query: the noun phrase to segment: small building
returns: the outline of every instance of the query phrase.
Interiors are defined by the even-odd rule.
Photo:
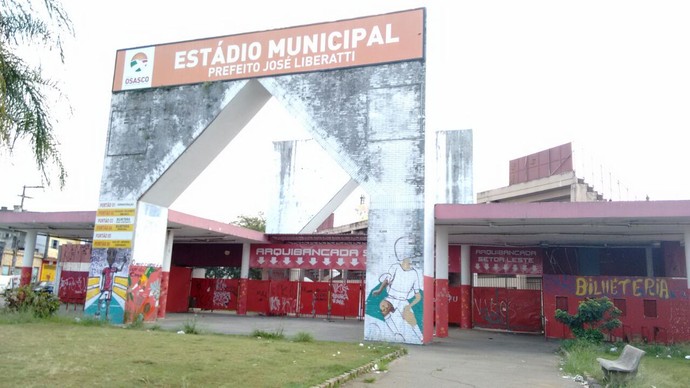
[[[572,335],[568,328],[555,320],[555,309],[576,313],[580,300],[608,296],[622,312],[622,327],[609,333],[611,339],[628,341],[637,340],[666,343],[690,340],[690,305],[687,269],[689,253],[687,241],[690,237],[690,201],[610,201],[578,175],[570,143],[561,146],[510,161],[510,186],[479,193],[476,205],[437,204],[435,208],[437,241],[447,241],[448,249],[449,269],[449,321],[461,326],[521,332],[542,332],[548,338],[566,338]]]

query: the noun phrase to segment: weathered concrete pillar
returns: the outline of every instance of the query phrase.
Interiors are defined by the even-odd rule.
[[[242,250],[242,258],[240,278],[238,289],[237,315],[246,315],[247,311],[247,292],[249,271],[250,255],[250,243],[244,243]]]
[[[461,245],[461,293],[460,297],[461,313],[461,318],[460,327],[467,329],[472,328],[472,305],[471,296],[472,292],[471,279],[470,254],[470,245]]]
[[[448,310],[449,306],[448,275],[449,257],[448,248],[448,235],[447,228],[442,226],[436,226],[436,239],[435,243],[436,273],[435,306],[436,317],[436,336],[440,338],[448,337]]]
[[[27,231],[25,235],[24,250],[21,270],[20,275],[20,286],[29,285],[32,279],[32,272],[33,268],[34,254],[36,249],[36,245],[37,231]]]
[[[159,304],[157,318],[165,318],[167,306],[167,300],[172,253],[174,238],[174,230],[168,230],[165,245],[164,255],[162,269]]]
[[[163,207],[141,201],[138,201],[134,241],[132,252],[132,261],[129,267],[129,286],[127,290],[127,297],[125,307],[125,322],[130,322],[138,320],[149,321],[155,320],[158,314],[163,286],[163,265],[165,260],[167,243],[169,243],[167,229],[168,209]]]

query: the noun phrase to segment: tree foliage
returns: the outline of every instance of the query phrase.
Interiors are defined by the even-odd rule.
[[[246,228],[262,232],[265,232],[266,224],[265,218],[262,212],[261,212],[256,216],[239,215],[233,224]],[[241,267],[206,267],[205,278],[212,278],[221,279],[226,278],[240,278],[241,272]],[[249,279],[261,279],[261,269],[250,268],[249,273]]]
[[[28,139],[33,149],[34,158],[46,184],[50,184],[49,166],[56,166],[60,187],[64,186],[66,173],[57,148],[59,144],[53,133],[54,118],[49,113],[50,103],[47,98],[47,92],[61,93],[56,83],[44,77],[41,68],[29,65],[18,53],[22,48],[38,46],[39,49],[55,50],[64,63],[63,34],[74,34],[71,21],[58,0],[0,0],[0,148],[5,148],[11,153],[18,139]]]
[[[608,297],[586,299],[579,303],[577,314],[572,315],[565,311],[557,309],[555,316],[556,320],[567,325],[571,330],[576,338],[583,339],[594,342],[601,342],[604,337],[602,330],[610,331],[622,325],[621,321],[617,318],[621,315],[621,312]]]
[[[265,232],[266,226],[266,221],[264,216],[262,212],[259,212],[257,216],[250,216],[242,215],[238,216],[236,220],[233,224],[249,229],[256,230],[256,231]]]

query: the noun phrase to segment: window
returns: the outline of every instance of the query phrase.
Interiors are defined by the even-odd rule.
[[[568,312],[568,298],[563,296],[556,296],[556,309],[557,309]]]
[[[621,312],[621,317],[625,317],[627,314],[627,310],[626,299],[614,299],[613,302],[615,307],[619,309]]]
[[[58,249],[59,243],[59,241],[57,240],[52,240],[51,243],[51,248],[54,249]]]
[[[644,316],[650,318],[656,318],[657,316],[657,305],[656,300],[651,300],[645,299],[644,302]]]

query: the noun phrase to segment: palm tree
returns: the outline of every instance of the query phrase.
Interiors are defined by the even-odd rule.
[[[64,64],[64,58],[62,33],[73,34],[72,23],[58,0],[0,0],[0,148],[5,148],[11,153],[17,140],[26,138],[31,144],[36,164],[43,176],[45,183],[50,184],[49,166],[56,167],[61,189],[65,185],[66,173],[57,148],[58,142],[53,135],[53,121],[49,111],[50,106],[46,96],[48,91],[60,93],[56,84],[42,75],[41,68],[32,67],[16,53],[18,48],[26,46],[37,46],[48,51],[56,51]]]

